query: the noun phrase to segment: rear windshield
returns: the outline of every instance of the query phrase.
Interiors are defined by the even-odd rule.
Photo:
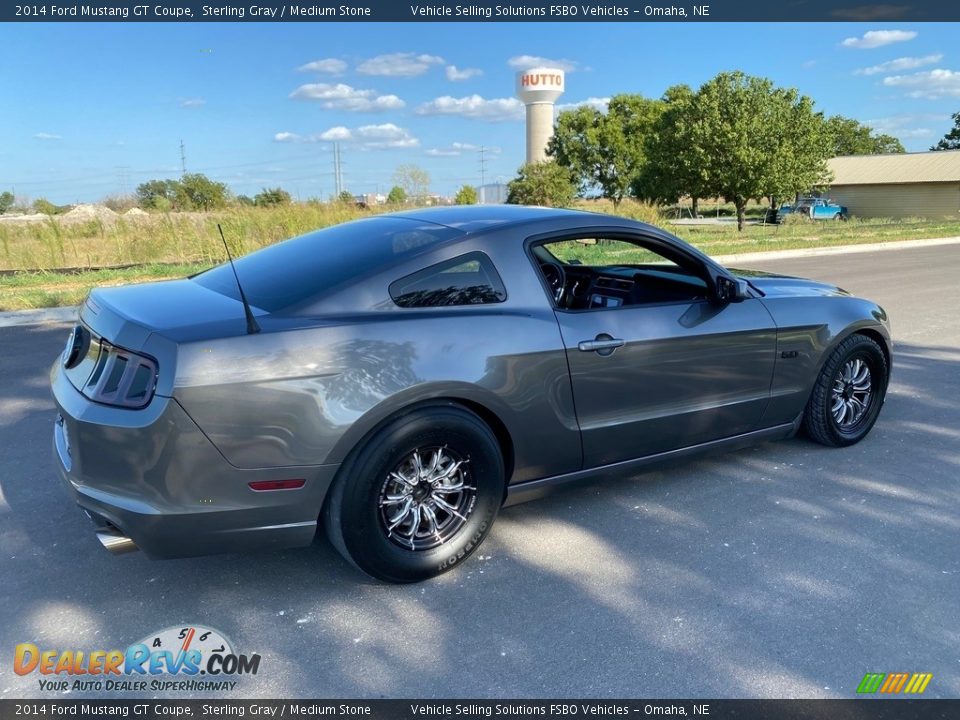
[[[398,217],[380,217],[360,220],[327,228],[266,247],[236,260],[236,269],[248,300],[254,306],[270,312],[290,307],[322,293],[430,249],[437,243],[457,237],[461,232],[444,226]],[[236,281],[228,262],[193,277],[194,281],[212,290],[239,300]]]

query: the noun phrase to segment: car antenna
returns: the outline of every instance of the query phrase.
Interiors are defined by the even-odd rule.
[[[246,320],[248,334],[257,334],[261,330],[252,312],[251,307],[246,297],[239,279],[233,259],[223,233],[221,226],[217,222],[217,227],[224,246],[238,287],[239,293],[244,309]]]

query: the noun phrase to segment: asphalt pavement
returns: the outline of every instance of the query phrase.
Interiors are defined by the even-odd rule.
[[[503,511],[490,536],[473,559],[439,579],[405,588],[378,584],[356,573],[321,539],[308,549],[154,562],[137,553],[115,558],[101,549],[84,517],[54,478],[50,449],[54,408],[48,390],[48,368],[65,343],[66,324],[0,328],[0,698],[122,696],[119,692],[40,691],[36,673],[22,678],[13,672],[13,647],[24,641],[55,649],[121,649],[164,627],[197,624],[220,630],[239,652],[263,655],[258,675],[240,679],[234,693],[195,693],[220,697],[852,697],[865,672],[933,672],[925,697],[960,697],[960,244],[893,251],[751,262],[749,266],[828,280],[881,303],[891,316],[896,344],[892,385],[880,420],[867,440],[847,450],[826,449],[801,438],[756,447],[622,480],[590,485]]]

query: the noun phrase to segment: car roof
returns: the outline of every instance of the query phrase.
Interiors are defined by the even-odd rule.
[[[623,222],[625,218],[615,218],[595,213],[575,210],[517,205],[461,205],[442,207],[413,209],[390,214],[394,217],[400,217],[440,225],[457,230],[465,234],[470,234],[517,225],[553,219],[567,218],[571,219],[578,218],[595,223],[599,220],[616,220]]]

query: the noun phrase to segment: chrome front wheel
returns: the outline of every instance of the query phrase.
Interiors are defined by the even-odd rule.
[[[810,438],[826,446],[841,447],[857,443],[870,432],[884,403],[890,372],[886,351],[875,338],[857,333],[847,338],[836,347],[824,364],[813,387],[803,417],[803,426]]]
[[[847,432],[853,429],[866,415],[872,400],[872,376],[869,365],[863,358],[855,357],[846,361],[836,375],[834,380],[831,397],[831,412],[834,420],[841,431]]]

